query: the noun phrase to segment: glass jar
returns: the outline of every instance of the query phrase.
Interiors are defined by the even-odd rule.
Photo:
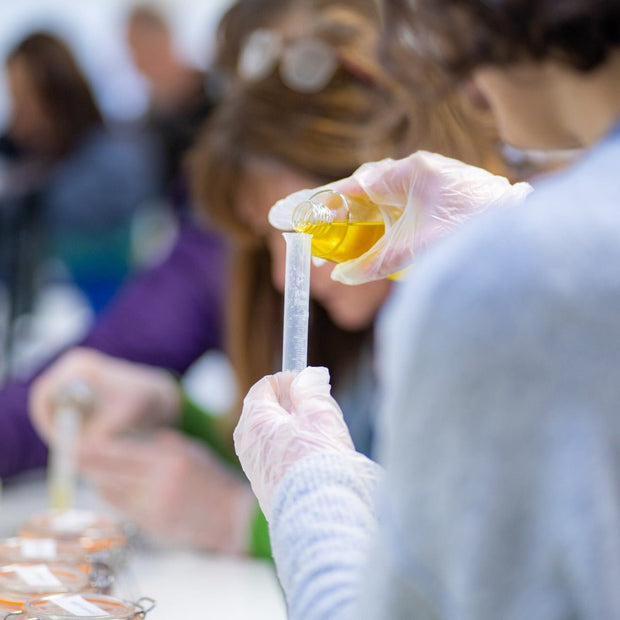
[[[389,206],[379,206],[365,197],[346,196],[339,192],[329,189],[319,191],[306,200],[297,205],[293,211],[292,222],[296,232],[308,233],[312,235],[311,249],[313,255],[337,263],[356,258],[368,250],[384,235],[386,220],[392,223],[400,217],[402,210]]]
[[[60,564],[74,567],[87,575],[93,590],[103,594],[109,593],[115,580],[112,568],[100,554],[89,554],[85,551],[77,540],[57,540],[49,538],[37,538],[15,537],[7,539],[0,540],[0,567],[10,564],[31,564],[36,563],[51,564]]]
[[[0,567],[0,612],[21,610],[29,600],[36,599],[52,594],[83,592],[90,588],[89,576],[77,568],[58,564],[17,563]]]
[[[90,555],[102,552],[117,553],[127,545],[127,537],[120,523],[106,516],[93,511],[79,510],[71,510],[67,511],[50,511],[35,515],[25,522],[20,530],[20,536],[27,538],[51,538],[58,541],[67,542],[76,542]]]
[[[11,614],[8,618],[18,618],[22,620],[129,620],[144,618],[155,606],[155,600],[145,597],[133,602],[112,597],[92,594],[84,594],[77,596],[61,595],[49,596],[28,602],[23,612]]]
[[[87,554],[78,541],[66,540],[56,540],[52,538],[38,538],[14,537],[0,540],[0,565],[28,562],[33,563],[55,563],[81,567],[88,571],[89,559]]]

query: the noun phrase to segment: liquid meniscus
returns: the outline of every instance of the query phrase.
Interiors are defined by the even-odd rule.
[[[334,222],[327,225],[306,223],[296,226],[296,231],[312,234],[311,248],[314,256],[338,263],[358,257],[372,247],[383,235],[385,231],[385,225],[383,221],[374,221],[364,222]]]

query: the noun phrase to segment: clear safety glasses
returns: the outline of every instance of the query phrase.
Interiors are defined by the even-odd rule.
[[[325,88],[334,75],[339,65],[339,61],[333,48],[324,41],[314,36],[306,36],[288,42],[280,33],[273,30],[260,28],[249,35],[241,49],[237,69],[239,77],[250,82],[257,82],[267,77],[278,67],[281,80],[289,89],[302,93],[316,93]]]

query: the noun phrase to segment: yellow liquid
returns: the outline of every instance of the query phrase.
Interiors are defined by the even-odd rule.
[[[67,482],[51,480],[50,479],[48,489],[51,507],[53,510],[66,511],[72,508],[74,502],[73,491],[72,487]]]
[[[312,234],[311,248],[314,256],[338,263],[358,257],[372,247],[383,235],[385,231],[385,225],[383,221],[374,221],[372,222],[355,222],[351,223],[337,222],[327,225],[303,225],[296,227],[296,231]]]

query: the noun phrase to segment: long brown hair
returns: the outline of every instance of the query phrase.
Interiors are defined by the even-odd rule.
[[[103,124],[103,119],[89,84],[68,47],[60,40],[49,33],[39,32],[30,35],[20,42],[8,55],[8,63],[18,59],[25,64],[36,91],[44,108],[57,125],[55,155],[60,156],[70,151],[86,132],[95,127]]]
[[[237,242],[231,277],[228,319],[228,339],[229,351],[243,394],[257,378],[273,371],[280,351],[282,297],[271,284],[269,253],[264,241],[257,238],[237,214],[239,187],[251,177],[250,169],[255,161],[274,162],[316,179],[318,184],[348,176],[362,163],[387,157],[402,157],[418,149],[434,150],[480,165],[493,151],[494,135],[489,125],[462,101],[452,97],[431,103],[404,99],[401,87],[381,69],[378,51],[378,22],[373,1],[349,3],[318,1],[310,4],[315,8],[311,22],[312,35],[329,43],[338,58],[338,67],[328,84],[318,92],[304,94],[288,87],[282,80],[276,66],[270,74],[254,82],[237,79],[207,124],[191,158],[195,200],[211,222],[226,230]],[[309,353],[310,363],[329,365],[334,385],[373,333],[370,328],[362,333],[349,333],[335,326],[323,308],[314,303],[312,308]],[[277,26],[283,31],[291,21],[281,15]]]

